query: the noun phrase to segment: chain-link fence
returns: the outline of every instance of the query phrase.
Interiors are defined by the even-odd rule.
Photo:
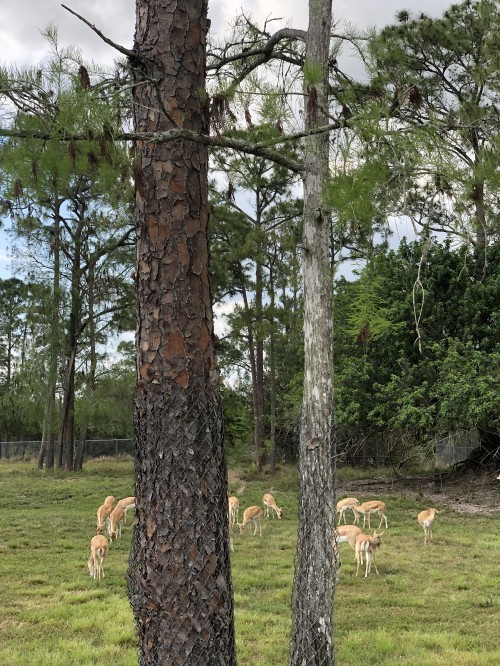
[[[135,444],[133,439],[101,439],[97,440],[86,440],[85,458],[95,458],[103,456],[107,456],[117,459],[124,455],[134,455]],[[41,440],[21,440],[17,441],[4,441],[0,442],[0,459],[19,460],[29,460],[37,457],[40,451],[41,444]],[[75,450],[78,445],[75,441]]]
[[[480,440],[478,431],[474,429],[469,431],[463,432],[451,433],[446,437],[436,443],[436,463],[439,465],[453,465],[466,459],[472,451],[480,445]]]

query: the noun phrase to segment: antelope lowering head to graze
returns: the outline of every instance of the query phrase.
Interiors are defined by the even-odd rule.
[[[118,501],[115,507],[116,508],[120,508],[124,510],[125,516],[124,523],[126,523],[126,515],[128,510],[135,509],[135,498],[136,497],[132,496],[131,497],[127,497],[122,499]]]
[[[122,525],[124,521],[125,517],[125,512],[122,508],[118,507],[111,512],[109,519],[109,536],[111,541],[121,538]]]
[[[365,579],[371,571],[371,566],[373,562],[377,575],[379,574],[375,560],[375,551],[380,547],[381,543],[380,538],[381,534],[375,533],[371,536],[362,533],[357,535],[355,543],[355,559],[357,564],[356,575],[357,577],[359,570],[359,566],[363,564],[363,553],[366,558]]]
[[[380,501],[369,501],[352,507],[355,517],[354,523],[357,523],[360,515],[363,515],[363,530],[366,522],[366,518],[368,518],[368,528],[371,529],[370,520],[370,515],[374,513],[378,514],[380,518],[380,522],[378,528],[379,530],[384,520],[385,522],[385,527],[388,528],[387,519],[384,513],[386,506],[384,502]]]
[[[356,537],[363,532],[361,529],[355,525],[346,525],[342,526],[337,526],[337,534],[336,541],[338,544],[343,543],[348,543],[355,550]]]
[[[248,523],[252,522],[254,526],[254,536],[257,532],[257,528],[259,528],[261,537],[262,535],[262,527],[261,523],[263,511],[261,507],[254,505],[244,510],[243,517],[243,523],[237,523],[241,534],[245,528]]]
[[[283,515],[282,509],[278,507],[272,494],[263,494],[262,500],[266,513],[266,518],[269,518],[269,512],[271,508],[274,511],[279,519],[281,519]],[[273,516],[274,518],[274,513]]]
[[[337,512],[339,512],[339,523],[343,516],[344,520],[344,524],[346,524],[346,520],[345,513],[349,508],[354,511],[353,507],[360,505],[359,501],[355,498],[345,498],[345,499],[338,501],[336,507]]]
[[[239,511],[239,499],[235,496],[231,496],[228,498],[229,524],[230,530],[234,525],[238,523]]]
[[[113,509],[112,503],[104,504],[99,507],[97,511],[97,531],[100,535],[109,525],[109,517]]]
[[[90,546],[91,548],[91,555],[87,562],[89,571],[91,577],[99,579],[104,576],[103,563],[108,550],[108,542],[105,536],[98,534],[92,538]]]
[[[430,509],[422,511],[418,514],[417,520],[424,530],[424,544],[426,544],[428,539],[432,542],[432,528],[435,517],[435,513],[436,514],[440,512],[435,508],[430,508]]]

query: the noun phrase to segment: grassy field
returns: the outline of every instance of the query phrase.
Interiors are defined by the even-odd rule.
[[[132,522],[124,528],[122,540],[113,544],[105,566],[106,578],[98,583],[89,577],[86,562],[95,525],[95,512],[104,497],[110,493],[121,497],[133,494],[132,462],[92,461],[81,474],[39,474],[32,464],[0,463],[0,663],[4,666],[67,666],[71,664],[129,666],[137,663],[133,620],[126,594],[126,572]],[[354,577],[353,552],[347,544],[340,545],[343,562],[341,582],[337,592],[336,629],[337,658],[339,666],[360,666],[364,664],[431,666],[500,665],[498,580],[500,545],[500,515],[488,516],[455,513],[444,506],[436,520],[433,544],[423,546],[423,532],[415,520],[418,511],[430,505],[425,499],[416,502],[391,493],[377,498],[386,501],[389,526],[377,557],[380,577],[374,573],[367,579]],[[263,492],[272,492],[285,512],[284,520],[265,520],[262,538],[234,533],[233,573],[239,666],[283,666],[287,663],[297,506],[296,485],[293,470],[287,469],[275,480],[231,476],[230,491],[239,493],[242,507],[260,503]]]

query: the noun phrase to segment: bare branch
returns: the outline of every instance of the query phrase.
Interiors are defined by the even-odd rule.
[[[92,30],[106,43],[126,56],[133,59],[137,59],[139,58],[138,54],[134,51],[126,48],[114,42],[108,38],[98,29],[86,19],[65,5],[61,4],[62,7],[75,16],[80,20],[86,24]]]

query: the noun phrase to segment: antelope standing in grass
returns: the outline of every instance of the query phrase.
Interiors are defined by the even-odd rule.
[[[266,518],[269,518],[270,509],[275,512],[278,518],[282,520],[283,513],[282,509],[278,507],[272,494],[263,494],[262,500],[265,510],[265,514]],[[274,517],[274,512],[272,516]]]
[[[384,502],[380,501],[368,501],[356,506],[351,507],[355,515],[354,523],[357,524],[360,515],[363,515],[363,530],[368,517],[368,528],[371,529],[370,520],[370,515],[375,512],[380,518],[380,522],[378,528],[379,530],[384,520],[385,522],[385,527],[388,528],[387,519],[384,513],[386,506]]]
[[[109,517],[109,536],[111,541],[121,538],[122,525],[124,521],[125,517],[125,512],[123,508],[117,507],[111,513]]]
[[[258,528],[260,532],[260,536],[262,536],[262,523],[261,523],[263,511],[261,507],[254,505],[244,510],[243,517],[243,522],[238,524],[239,529],[241,534],[244,530],[247,524],[251,522],[254,526],[254,535],[256,535]]]
[[[426,544],[428,540],[432,541],[432,528],[435,517],[435,513],[436,514],[440,512],[435,508],[430,508],[427,510],[421,511],[418,515],[417,519],[419,523],[424,529],[424,544]]]
[[[360,528],[355,525],[345,525],[343,526],[337,526],[337,532],[338,536],[336,540],[338,544],[343,543],[348,543],[355,551],[356,537],[363,532]]]
[[[104,503],[98,508],[97,513],[97,532],[102,533],[105,529],[107,525],[109,516],[113,509],[113,504],[115,500],[115,496],[108,496],[104,501]]]
[[[104,562],[108,549],[108,542],[105,536],[98,534],[92,538],[90,546],[91,548],[91,555],[87,562],[89,571],[91,577],[99,579],[104,576],[103,562]]]
[[[122,499],[118,501],[115,507],[115,508],[119,508],[123,509],[125,515],[124,522],[125,524],[126,522],[126,515],[128,510],[135,509],[135,498],[136,497],[132,496],[131,497],[127,497]]]
[[[381,535],[374,531],[373,537],[362,533],[357,535],[355,543],[355,557],[357,565],[356,572],[357,577],[359,570],[359,566],[363,564],[363,553],[366,559],[365,578],[370,574],[372,563],[378,576],[379,573],[375,561],[375,552],[381,545],[380,537]]]
[[[239,499],[235,496],[231,496],[228,498],[229,524],[230,529],[236,524],[238,523],[239,511]]]
[[[346,524],[346,518],[345,514],[348,509],[350,509],[354,512],[354,508],[360,504],[359,500],[355,498],[346,498],[337,502],[336,509],[339,514],[339,524],[342,519],[344,519],[344,524]]]

